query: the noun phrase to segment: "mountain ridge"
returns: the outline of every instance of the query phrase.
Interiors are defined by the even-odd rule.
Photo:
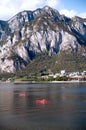
[[[86,19],[83,19],[77,16],[73,18],[72,19],[67,17],[64,15],[60,15],[60,13],[56,10],[48,6],[45,6],[45,7],[41,9],[42,8],[37,9],[34,11],[24,11],[17,14],[7,21],[1,22],[0,23],[0,72],[14,72],[21,69],[25,67],[34,59],[37,54],[46,53],[50,56],[60,53],[61,51],[65,51],[68,53],[75,53],[81,50],[83,50],[81,54],[81,55],[86,56]],[[4,28],[3,25],[3,24],[5,24]]]

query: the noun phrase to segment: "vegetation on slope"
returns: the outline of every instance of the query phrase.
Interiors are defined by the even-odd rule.
[[[83,56],[79,54],[79,51],[78,53],[68,54],[64,52],[60,52],[62,53],[58,53],[58,54],[51,57],[46,54],[41,54],[37,55],[33,61],[24,69],[15,73],[17,74],[15,75],[20,76],[39,76],[45,74],[56,73],[61,71],[59,70],[66,70],[68,72],[72,72],[76,71],[74,72],[78,71],[80,72],[86,69],[86,57]]]

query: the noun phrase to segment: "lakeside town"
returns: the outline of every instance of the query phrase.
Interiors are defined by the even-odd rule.
[[[66,72],[66,70],[61,70],[60,73],[58,73],[52,74],[54,73],[51,74],[42,76],[41,78],[47,79],[51,78],[52,80],[52,78],[58,81],[63,81],[61,80],[66,81],[72,81],[70,80],[75,81],[75,80],[80,81],[85,81],[86,79],[86,71],[85,70],[82,72],[76,71],[78,72]]]
[[[46,74],[44,73],[39,76],[29,76],[15,77],[10,77],[6,79],[3,80],[2,78],[0,81],[0,83],[8,83],[12,82],[17,83],[26,83],[31,82],[29,83],[42,82],[49,82],[47,81],[51,82],[55,82],[62,81],[60,82],[65,81],[70,81],[68,82],[73,81],[71,82],[77,81],[75,82],[80,81],[86,81],[86,71],[85,70],[81,72],[77,71],[78,72],[66,72],[66,70],[62,70],[58,73],[53,74],[55,73]]]

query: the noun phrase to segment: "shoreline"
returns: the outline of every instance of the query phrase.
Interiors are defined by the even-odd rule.
[[[18,84],[35,84],[48,83],[52,83],[50,84],[55,83],[86,83],[86,81],[80,81],[76,80],[73,80],[69,81],[39,81],[41,82],[33,81],[15,81],[11,83]]]
[[[0,84],[11,84],[9,83],[16,84],[44,84],[42,83],[46,84],[50,83],[51,84],[56,83],[54,84],[63,83],[86,83],[86,81],[82,80],[83,81],[76,80],[72,80],[70,81],[39,81],[41,82],[37,81],[8,81],[10,82],[4,81],[0,81]]]

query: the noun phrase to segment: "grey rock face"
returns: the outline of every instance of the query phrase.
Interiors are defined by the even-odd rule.
[[[80,17],[75,17],[71,19],[63,15],[60,15],[58,11],[47,6],[41,9],[38,9],[34,11],[24,11],[19,13],[7,21],[0,21],[0,72],[5,72],[3,71],[10,72],[14,72],[25,67],[34,57],[37,53],[42,53],[46,52],[51,56],[54,54],[56,54],[61,51],[66,51],[70,53],[73,53],[79,50],[82,46],[86,46],[86,19],[78,18]],[[86,52],[85,48],[84,50],[83,48],[84,52]]]

